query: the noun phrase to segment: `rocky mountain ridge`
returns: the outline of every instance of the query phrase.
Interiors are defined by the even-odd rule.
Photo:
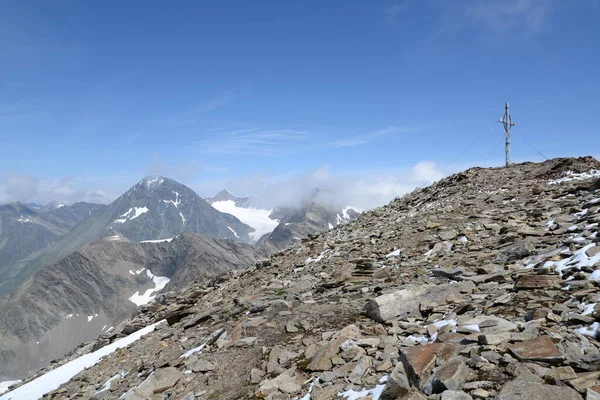
[[[471,168],[359,216],[357,220],[303,240],[248,269],[231,272],[208,285],[196,281],[184,290],[165,293],[115,330],[116,338],[102,336],[55,364],[63,366],[102,343],[106,343],[128,334],[127,326],[151,326],[138,341],[113,353],[47,395],[51,398],[196,399],[234,399],[247,398],[319,400],[344,398],[349,399],[596,399],[600,394],[600,296],[600,247],[597,235],[600,218],[600,162],[588,157],[518,164],[503,168]],[[8,399],[27,388],[26,384],[0,398]]]
[[[103,207],[103,205],[81,202],[66,206],[57,207],[49,205],[44,207],[38,207],[17,203],[0,205],[0,277],[0,297],[4,294],[13,290],[13,281],[17,280],[22,268],[26,262],[58,241],[74,226],[84,218]]]
[[[137,243],[111,232],[101,240],[70,255],[58,263],[37,272],[27,279],[14,293],[0,300],[0,376],[22,376],[29,371],[34,371],[70,351],[82,342],[112,331],[113,327],[133,313],[139,305],[145,304],[164,287],[168,289],[180,289],[188,286],[189,282],[195,280],[208,281],[233,269],[246,268],[255,262],[254,249],[249,245],[232,241],[209,238],[187,231],[170,241],[145,243]]]

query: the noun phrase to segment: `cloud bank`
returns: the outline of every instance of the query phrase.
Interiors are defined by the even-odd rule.
[[[412,167],[393,170],[360,171],[351,173],[337,173],[330,167],[325,166],[301,173],[283,177],[277,177],[266,174],[256,174],[224,182],[223,186],[233,193],[242,196],[251,195],[257,198],[257,206],[264,208],[272,208],[280,206],[297,206],[312,200],[326,206],[338,208],[350,205],[365,210],[386,204],[396,197],[403,195],[422,185],[441,179],[446,175],[433,161],[422,161]]]
[[[210,196],[224,188],[239,196],[256,196],[256,207],[271,209],[280,206],[298,206],[310,201],[315,201],[326,206],[338,208],[350,205],[365,210],[386,204],[394,198],[411,191],[415,188],[442,178],[446,175],[434,161],[422,161],[411,167],[398,169],[362,171],[339,173],[329,166],[324,166],[300,173],[282,176],[265,173],[258,173],[227,180],[207,180],[208,173],[189,172],[194,169],[185,165],[175,168],[167,168],[155,159],[147,172],[160,173],[190,187],[203,197]],[[143,177],[84,178],[70,177],[51,179],[40,179],[16,173],[5,173],[0,179],[0,204],[16,202],[47,204],[52,201],[69,204],[79,201],[93,202],[106,204],[117,198]]]

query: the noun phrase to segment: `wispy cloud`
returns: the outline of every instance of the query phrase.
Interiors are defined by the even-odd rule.
[[[160,117],[156,119],[152,119],[152,123],[174,124],[178,125],[187,124],[193,124],[207,118],[213,112],[232,103],[249,92],[249,88],[243,84],[212,96],[197,103],[189,105],[179,111],[170,114],[164,117]]]
[[[455,30],[462,29],[466,27],[474,27],[488,31],[495,35],[518,34],[536,34],[550,25],[551,17],[557,13],[561,7],[593,6],[594,1],[561,2],[557,0],[466,0],[449,2],[444,0],[426,0],[418,1],[407,0],[391,4],[384,8],[385,17],[389,21],[395,21],[402,15],[410,13],[415,14],[425,10],[437,14],[437,26],[433,29],[439,35]]]
[[[502,33],[515,30],[526,31],[533,33],[539,32],[548,21],[550,14],[557,8],[557,3],[552,0],[479,0],[477,1],[469,1],[464,6],[464,17],[471,22],[487,27],[498,33]]]
[[[398,134],[405,134],[414,132],[420,129],[409,127],[401,127],[391,126],[380,130],[365,134],[347,137],[327,142],[322,145],[326,148],[336,148],[351,147],[366,144],[377,139]]]
[[[213,138],[194,142],[191,147],[196,151],[206,153],[235,154],[274,155],[287,154],[293,152],[296,146],[306,140],[311,132],[310,131],[290,129],[262,129],[258,127],[249,127],[231,131],[227,131],[216,129],[206,132]]]
[[[324,205],[338,208],[350,205],[365,210],[388,203],[394,198],[410,191],[419,186],[443,178],[446,174],[440,170],[436,163],[429,161],[422,161],[413,166],[384,170],[354,171],[346,173],[337,173],[332,167],[323,166],[300,173],[283,175],[273,174],[265,171],[218,182],[210,182],[202,181],[192,185],[197,192],[212,194],[224,187],[239,196],[252,195],[257,197],[257,206],[268,208],[299,205],[309,201],[315,200]]]
[[[45,204],[51,201],[56,201],[69,204],[78,201],[84,201],[100,203],[107,203],[111,201],[116,197],[118,192],[113,190],[118,179],[113,178],[102,182],[95,181],[96,187],[91,187],[85,178],[69,177],[42,179],[27,175],[14,172],[5,172],[0,178],[0,204],[8,203],[17,201],[26,202],[33,202]],[[108,190],[105,186],[111,186]]]
[[[219,94],[197,105],[192,111],[193,112],[205,113],[213,111],[228,104],[240,96],[245,92],[244,88],[239,87],[239,88],[232,89]]]
[[[411,1],[409,0],[404,1],[391,4],[384,8],[385,18],[390,21],[394,19],[409,9],[411,5]]]

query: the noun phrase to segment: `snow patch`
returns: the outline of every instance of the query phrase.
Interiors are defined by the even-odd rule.
[[[157,292],[163,289],[170,280],[169,278],[165,277],[161,277],[155,276],[148,270],[146,270],[148,277],[152,279],[154,283],[155,287],[147,290],[142,294],[140,296],[139,291],[132,295],[129,300],[139,306],[150,303],[156,296]]]
[[[0,382],[0,394],[1,394],[7,391],[10,386],[17,384],[21,382],[21,380],[15,380],[11,381],[6,381]]]
[[[367,398],[373,400],[379,400],[385,388],[388,377],[384,376],[378,381],[383,384],[377,385],[372,389],[368,389],[364,388],[360,391],[350,390],[343,392],[338,392],[338,397],[348,400],[354,400],[363,399]]]
[[[582,335],[589,336],[593,338],[596,338],[600,330],[600,323],[596,322],[594,322],[591,326],[587,327],[584,327],[576,329],[575,332],[580,334]]]
[[[353,210],[359,212],[360,212],[356,207],[348,206],[342,210],[341,214],[341,216],[339,212],[336,216],[336,222],[338,225],[346,223],[351,221],[351,217],[348,213],[349,210]]]
[[[0,398],[0,400],[33,399],[37,399],[41,397],[45,394],[59,388],[62,384],[67,382],[77,374],[99,362],[102,358],[107,356],[119,349],[125,347],[138,340],[143,336],[153,331],[163,320],[135,332],[130,335],[116,341],[94,352],[84,355],[57,368],[8,393]]]
[[[254,232],[250,233],[251,238],[256,241],[265,234],[272,232],[276,228],[279,223],[279,220],[270,218],[272,210],[267,210],[263,209],[238,207],[233,200],[227,200],[225,201],[219,201],[212,203],[212,206],[219,211],[233,215],[241,221],[254,229]]]
[[[27,218],[23,216],[21,216],[17,221],[21,223],[27,223],[32,222],[30,218]]]
[[[194,354],[202,351],[206,344],[203,344],[195,348],[193,348],[189,350],[180,356],[180,358],[187,358]]]
[[[587,303],[582,303],[581,306],[582,306],[584,310],[583,309],[582,315],[588,315],[592,314],[597,303],[585,304]]]
[[[150,210],[146,207],[134,207],[136,208],[131,208],[126,212],[120,216],[121,218],[116,219],[115,218],[114,223],[124,223],[132,220],[149,211]]]
[[[395,250],[386,255],[386,258],[391,258],[400,256],[401,250],[402,249],[399,249]]]
[[[589,280],[592,281],[600,281],[600,270],[596,270],[590,275]]]
[[[325,250],[325,251],[321,253],[318,257],[314,258],[310,257],[305,260],[305,264],[307,265],[309,264],[318,262],[322,260],[329,251],[330,250]]]
[[[548,268],[553,268],[561,277],[563,271],[574,268],[579,270],[583,267],[592,267],[596,262],[600,262],[600,253],[599,253],[592,257],[587,256],[586,251],[595,246],[595,242],[585,246],[577,251],[569,257],[558,261],[548,261],[544,263],[543,267]],[[589,279],[592,280],[600,280],[600,272],[594,271]]]
[[[147,187],[155,186],[160,185],[164,182],[163,178],[159,176],[152,176],[154,177],[149,177],[145,178],[142,182],[146,184]]]
[[[115,380],[127,376],[127,371],[123,371],[119,373],[110,378],[104,385],[103,388],[96,392],[94,395],[95,396],[106,391],[110,389],[110,387],[111,383]]]
[[[228,229],[234,234],[236,238],[240,238],[239,236],[231,227],[227,226]]]
[[[174,239],[172,238],[165,238],[167,239],[163,239],[147,240],[142,241],[139,243],[155,243],[170,242]]]
[[[133,271],[134,270],[129,270],[129,273],[132,275],[138,275],[142,273],[145,269],[146,268],[141,268],[141,269]]]
[[[600,170],[592,169],[588,171],[581,173],[576,173],[572,171],[567,171],[564,177],[557,179],[553,180],[549,180],[548,183],[550,185],[558,184],[571,181],[583,180],[592,178],[596,177],[600,177]]]
[[[175,191],[172,191],[172,193],[176,195],[175,200],[163,200],[163,202],[168,204],[169,203],[173,204],[177,209],[180,204],[181,204],[181,200],[179,197],[179,193]]]

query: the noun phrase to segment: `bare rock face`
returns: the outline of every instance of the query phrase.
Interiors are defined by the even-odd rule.
[[[127,325],[141,326],[167,319],[159,328],[82,372],[48,395],[66,398],[89,398],[108,384],[108,398],[117,398],[142,388],[147,378],[166,368],[173,372],[169,383],[143,393],[151,398],[261,399],[300,399],[325,400],[351,398],[468,400],[473,399],[595,399],[600,391],[600,297],[600,254],[596,251],[600,221],[600,194],[589,190],[600,166],[592,157],[510,165],[505,168],[472,168],[392,201],[389,205],[365,212],[355,221],[311,237],[248,268],[235,270],[208,281],[192,281],[158,297],[152,306],[141,308]],[[110,334],[89,342],[48,368],[57,367],[115,339]]]

